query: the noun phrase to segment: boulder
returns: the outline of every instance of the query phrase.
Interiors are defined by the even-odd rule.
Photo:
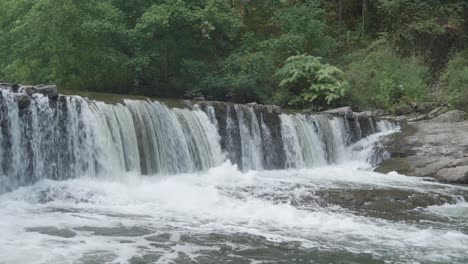
[[[466,112],[459,110],[453,110],[446,113],[440,115],[432,119],[431,122],[436,123],[455,123],[464,121],[466,118]]]
[[[468,183],[468,166],[458,166],[460,167],[450,168],[444,168],[438,171],[434,177],[437,180],[442,182],[459,183]]]
[[[402,127],[401,133],[392,134],[383,139],[380,143],[383,149],[382,151],[386,151],[390,153],[390,159],[384,161],[377,167],[376,171],[386,173],[392,171],[396,171],[402,174],[414,176],[428,177],[432,177],[436,180],[448,183],[468,183],[468,133],[468,120],[463,122],[447,123],[423,122],[408,123]]]
[[[397,106],[394,111],[396,115],[400,116],[407,115],[408,115],[414,112],[414,110],[410,105],[406,104],[401,104]]]

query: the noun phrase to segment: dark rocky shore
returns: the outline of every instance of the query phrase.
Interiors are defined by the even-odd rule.
[[[462,111],[456,110],[442,113],[440,109],[422,116],[408,119],[400,118],[402,128],[401,132],[388,136],[381,142],[377,148],[390,154],[390,158],[379,164],[375,171],[386,173],[393,171],[406,175],[424,177],[431,177],[440,182],[466,184],[468,184],[468,121],[466,121],[466,113]]]

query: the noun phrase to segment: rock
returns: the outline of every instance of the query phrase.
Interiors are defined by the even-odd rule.
[[[435,117],[441,113],[442,113],[443,109],[442,107],[439,107],[435,108],[431,111],[430,111],[428,115],[430,118],[434,118]]]
[[[349,119],[353,119],[354,115],[354,114],[351,108],[349,107],[340,107],[342,108],[338,108],[325,111],[323,113],[335,115],[344,115],[345,117]]]
[[[199,96],[192,99],[195,101],[205,101],[205,98],[203,96]]]
[[[410,105],[406,104],[401,104],[397,106],[394,111],[396,115],[400,116],[404,115],[408,115],[412,113],[413,113],[414,110]]]
[[[268,113],[279,114],[283,113],[282,112],[282,109],[278,106],[274,105],[268,105],[266,106]]]
[[[408,118],[407,116],[384,116],[380,118],[385,119],[399,123],[402,123],[407,122]]]
[[[432,119],[431,122],[436,123],[454,123],[464,121],[466,118],[466,112],[459,110],[453,110],[446,113],[440,115]]]
[[[368,111],[365,111],[361,112],[354,112],[353,117],[356,118],[366,118],[372,116],[372,112]]]
[[[403,127],[401,133],[397,133],[386,137],[380,142],[381,148],[390,153],[390,158],[382,162],[376,169],[379,172],[385,172],[396,171],[402,174],[414,176],[429,177],[434,177],[436,180],[451,183],[468,183],[468,177],[465,177],[464,169],[468,167],[468,132],[468,121],[453,123],[439,123],[427,122],[409,123]]]
[[[16,98],[18,102],[18,106],[20,110],[29,107],[30,103],[31,103],[30,96],[26,94],[22,93],[23,94],[16,94]]]
[[[415,167],[413,171],[412,175],[422,177],[432,177],[442,168],[448,168],[453,161],[453,159],[446,157],[435,158],[427,157],[422,157],[414,156],[406,159]]]
[[[57,87],[54,85],[39,85],[37,86],[24,86],[20,87],[20,90],[26,93],[31,96],[38,93],[48,97],[55,100],[57,99],[59,95]]]
[[[410,122],[416,122],[429,119],[429,115],[425,114],[421,115],[420,115],[413,118],[408,119],[407,121]]]
[[[385,113],[385,110],[379,109],[375,109],[377,110],[373,110],[372,113],[373,116],[381,116],[385,115],[386,111]]]
[[[458,166],[460,167],[450,168],[444,168],[438,171],[434,177],[436,179],[439,181],[445,182],[456,183],[468,183],[468,166]]]
[[[450,166],[451,167],[468,166],[468,158],[462,158],[457,160],[456,160],[451,163]]]

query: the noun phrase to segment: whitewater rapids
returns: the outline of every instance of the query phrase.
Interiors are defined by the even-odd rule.
[[[354,163],[310,169],[292,170],[239,172],[235,166],[228,162],[205,173],[172,175],[168,177],[143,177],[136,175],[127,175],[125,183],[85,178],[57,182],[46,180],[29,187],[24,187],[0,197],[0,263],[250,263],[324,263],[328,262],[405,263],[466,263],[468,244],[468,206],[459,195],[466,192],[468,188],[438,184],[395,174],[383,175],[359,169],[362,164]],[[404,190],[415,194],[426,193],[459,196],[457,203],[411,209],[418,219],[397,218],[389,219],[369,216],[365,213],[337,206],[320,204],[315,193],[328,189],[367,190],[393,189]]]

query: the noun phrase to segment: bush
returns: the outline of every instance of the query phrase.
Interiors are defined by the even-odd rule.
[[[457,54],[449,61],[446,69],[441,77],[442,95],[449,105],[453,108],[468,110],[468,49],[464,50],[464,51]]]
[[[276,75],[280,80],[279,89],[276,94],[276,98],[282,106],[287,103],[290,106],[299,107],[312,106],[318,110],[331,105],[344,96],[345,92],[349,84],[345,81],[343,72],[336,67],[326,64],[321,63],[318,58],[307,55],[298,55],[287,58],[285,65],[277,71]]]
[[[429,70],[418,57],[400,58],[388,47],[384,41],[377,41],[368,48],[350,55],[348,59],[352,62],[345,69],[346,78],[351,87],[348,92],[346,98],[347,103],[358,108],[381,108],[392,111],[399,105],[403,103],[412,105],[423,102],[428,96],[428,83],[430,74]]]

